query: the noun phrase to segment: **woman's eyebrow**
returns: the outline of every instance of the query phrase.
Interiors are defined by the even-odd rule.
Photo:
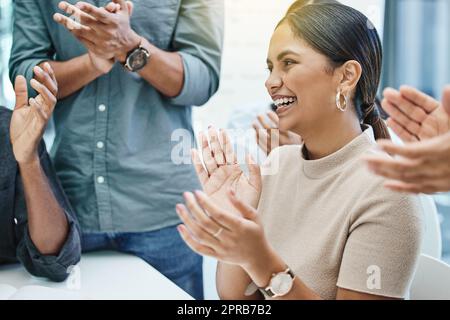
[[[282,52],[277,56],[277,60],[279,61],[281,60],[286,56],[290,54],[297,55],[297,56],[300,55],[300,54],[294,51],[290,50],[286,50]]]
[[[300,56],[301,54],[292,50],[286,50],[282,52],[277,56],[277,60],[279,61],[281,60],[286,56],[291,54],[293,55]],[[268,64],[272,64],[272,61],[268,58],[267,57],[266,63]]]

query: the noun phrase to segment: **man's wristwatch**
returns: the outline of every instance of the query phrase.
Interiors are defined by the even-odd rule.
[[[128,53],[125,61],[124,66],[128,71],[132,72],[136,72],[144,68],[147,64],[151,56],[149,51],[143,47],[141,42],[138,48],[134,49]]]
[[[273,274],[269,284],[266,288],[259,288],[260,292],[267,298],[273,298],[282,297],[288,294],[291,290],[293,286],[295,278],[295,274],[291,271],[289,267],[285,271],[278,273]]]

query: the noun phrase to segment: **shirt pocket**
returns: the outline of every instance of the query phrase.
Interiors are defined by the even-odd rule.
[[[170,45],[174,32],[177,20],[179,10],[180,0],[167,0],[163,1],[159,0],[133,0],[134,9],[131,21],[131,25],[135,31],[160,49],[168,49]]]

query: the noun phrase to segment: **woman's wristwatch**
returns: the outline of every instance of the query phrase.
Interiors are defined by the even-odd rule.
[[[264,288],[258,288],[260,292],[264,295],[265,298],[269,298],[274,299],[272,298],[282,297],[288,294],[292,289],[294,282],[296,276],[288,266],[285,271],[278,273],[274,273],[272,276],[268,286]]]

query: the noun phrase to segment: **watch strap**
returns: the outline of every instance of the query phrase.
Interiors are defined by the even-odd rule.
[[[150,57],[150,53],[147,49],[143,47],[143,40],[141,37],[141,41],[139,45],[139,46],[133,49],[129,52],[128,53],[124,63],[123,64],[123,65],[128,71],[133,72],[135,71],[130,64],[130,57],[139,50],[144,52],[148,58]]]
[[[270,282],[268,287],[260,287],[258,288],[259,290],[267,300],[267,298],[272,298],[276,296],[278,296],[277,295],[270,286]],[[292,281],[294,280],[296,276],[295,275],[292,270],[288,267],[287,268],[285,271],[279,273],[282,273],[287,274],[291,277]],[[278,273],[273,273],[271,279],[277,275]]]

